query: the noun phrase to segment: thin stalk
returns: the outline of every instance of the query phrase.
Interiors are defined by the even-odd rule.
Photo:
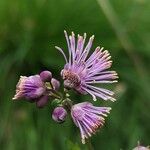
[[[90,139],[88,139],[87,142],[87,146],[88,150],[94,150],[94,148],[93,147]]]

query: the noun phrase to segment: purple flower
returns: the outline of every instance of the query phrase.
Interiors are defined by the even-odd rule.
[[[140,145],[140,142],[138,140],[138,146],[133,149],[134,150],[150,150],[150,146],[145,147]]]
[[[117,82],[117,80],[114,80],[118,78],[117,73],[114,71],[107,71],[107,69],[111,67],[112,63],[110,54],[107,50],[103,50],[103,48],[97,47],[94,52],[90,55],[89,54],[94,38],[94,36],[90,37],[90,38],[86,46],[84,46],[86,37],[86,34],[83,36],[78,35],[77,43],[76,45],[75,37],[74,33],[68,37],[66,31],[64,31],[68,46],[69,54],[69,58],[68,60],[62,49],[56,46],[56,47],[63,55],[66,61],[66,66],[65,64],[64,68],[61,73],[62,77],[64,80],[64,85],[66,88],[70,88],[74,89],[80,93],[83,94],[87,94],[89,93],[93,98],[93,100],[96,100],[96,97],[103,98],[101,99],[115,101],[115,99],[111,96],[115,93],[111,91],[106,89],[95,86],[95,84],[112,83]]]
[[[33,100],[38,98],[42,96],[45,93],[46,89],[44,82],[42,81],[39,75],[34,75],[32,76],[27,77],[25,76],[21,76],[19,81],[16,87],[16,93],[14,97],[12,98],[15,99],[25,98],[29,100]]]
[[[99,129],[103,125],[105,121],[104,116],[105,118],[111,109],[110,107],[96,107],[91,104],[92,103],[87,102],[83,102],[72,106],[71,111],[71,115],[73,120],[76,125],[80,130],[81,138],[83,144],[85,144],[85,139],[87,139]]]
[[[67,111],[62,107],[56,107],[53,112],[52,115],[53,120],[59,123],[61,123],[65,121],[67,115]]]
[[[149,147],[137,146],[139,147],[137,147],[132,150],[150,150]]]

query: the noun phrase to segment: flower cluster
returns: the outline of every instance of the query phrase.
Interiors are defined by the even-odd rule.
[[[115,101],[115,98],[113,97],[114,93],[113,91],[100,87],[98,85],[113,83],[117,82],[118,77],[116,72],[108,70],[112,64],[111,57],[108,51],[103,48],[97,47],[91,55],[90,52],[94,38],[94,36],[91,36],[87,44],[85,44],[86,38],[86,33],[82,36],[78,35],[77,42],[75,39],[75,35],[73,32],[69,37],[66,31],[64,31],[67,42],[69,54],[68,59],[61,47],[56,47],[63,55],[65,59],[66,63],[63,68],[61,72],[61,76],[64,81],[63,83],[64,87],[63,92],[59,93],[60,82],[52,77],[52,73],[49,71],[42,71],[39,75],[35,75],[27,77],[22,75],[16,87],[16,93],[13,99],[15,100],[20,99],[24,99],[29,102],[35,102],[37,107],[41,108],[47,105],[48,101],[52,102],[56,102],[57,105],[53,111],[52,116],[53,120],[58,123],[62,123],[66,120],[67,114],[69,112],[75,125],[79,128],[81,136],[82,143],[84,144],[86,139],[87,139],[93,135],[91,134],[95,134],[98,129],[104,125],[105,119],[110,112],[111,108],[109,107],[98,107],[89,102],[83,102],[76,104],[71,99],[68,92],[72,89],[78,93],[83,95],[87,94],[91,95],[94,101],[98,98],[105,100]]]
[[[18,100],[22,98],[23,98],[27,99],[25,100],[31,102],[35,102],[37,106],[38,107],[40,108],[45,106],[48,102],[49,97],[50,99],[54,98],[54,96],[56,92],[56,90],[58,90],[60,85],[59,81],[54,78],[52,78],[52,73],[49,71],[44,71],[39,74],[40,75],[35,75],[27,77],[25,76],[21,76],[19,81],[16,87],[16,93],[14,97],[13,96],[13,100]]]

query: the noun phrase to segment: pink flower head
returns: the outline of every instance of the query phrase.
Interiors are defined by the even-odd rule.
[[[115,93],[111,91],[106,89],[95,86],[95,84],[110,83],[118,82],[116,81],[118,80],[114,80],[118,78],[117,73],[114,71],[107,71],[107,69],[111,67],[112,63],[110,54],[107,50],[103,50],[103,48],[97,47],[94,52],[90,55],[89,54],[94,38],[94,36],[90,37],[90,38],[86,46],[85,47],[86,34],[83,36],[78,35],[77,43],[75,40],[75,35],[72,31],[72,35],[68,36],[66,31],[64,31],[68,46],[69,54],[69,58],[68,60],[62,49],[56,46],[56,47],[63,55],[66,61],[66,66],[65,64],[64,68],[61,73],[62,77],[64,81],[64,85],[66,88],[70,88],[75,90],[83,94],[90,94],[93,98],[93,100],[96,100],[96,97],[103,98],[101,99],[114,101],[115,99],[111,96]]]
[[[30,99],[34,99],[38,98],[43,95],[46,90],[46,88],[43,81],[41,79],[39,75],[34,75],[32,76],[27,77],[25,76],[21,76],[19,81],[16,87],[16,93],[13,99],[18,99],[23,98]]]
[[[110,107],[96,107],[91,104],[92,103],[87,102],[83,102],[72,106],[71,111],[71,115],[73,120],[76,125],[80,130],[81,138],[83,144],[85,144],[85,139],[88,139],[93,134],[101,127],[102,127],[105,121],[104,116],[105,118],[111,109]]]

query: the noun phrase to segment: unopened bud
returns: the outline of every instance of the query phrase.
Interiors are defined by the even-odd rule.
[[[36,102],[36,106],[39,108],[43,108],[46,104],[47,106],[48,100],[48,96],[45,95],[45,96],[40,97]]]
[[[53,112],[52,115],[53,120],[59,123],[61,123],[65,121],[67,115],[67,111],[62,107],[56,107]]]
[[[60,82],[54,78],[52,78],[51,81],[52,85],[55,91],[56,90],[57,91],[58,90],[60,86]]]
[[[42,80],[42,81],[46,82],[50,82],[52,78],[52,73],[49,71],[42,71],[40,74],[40,76]]]

